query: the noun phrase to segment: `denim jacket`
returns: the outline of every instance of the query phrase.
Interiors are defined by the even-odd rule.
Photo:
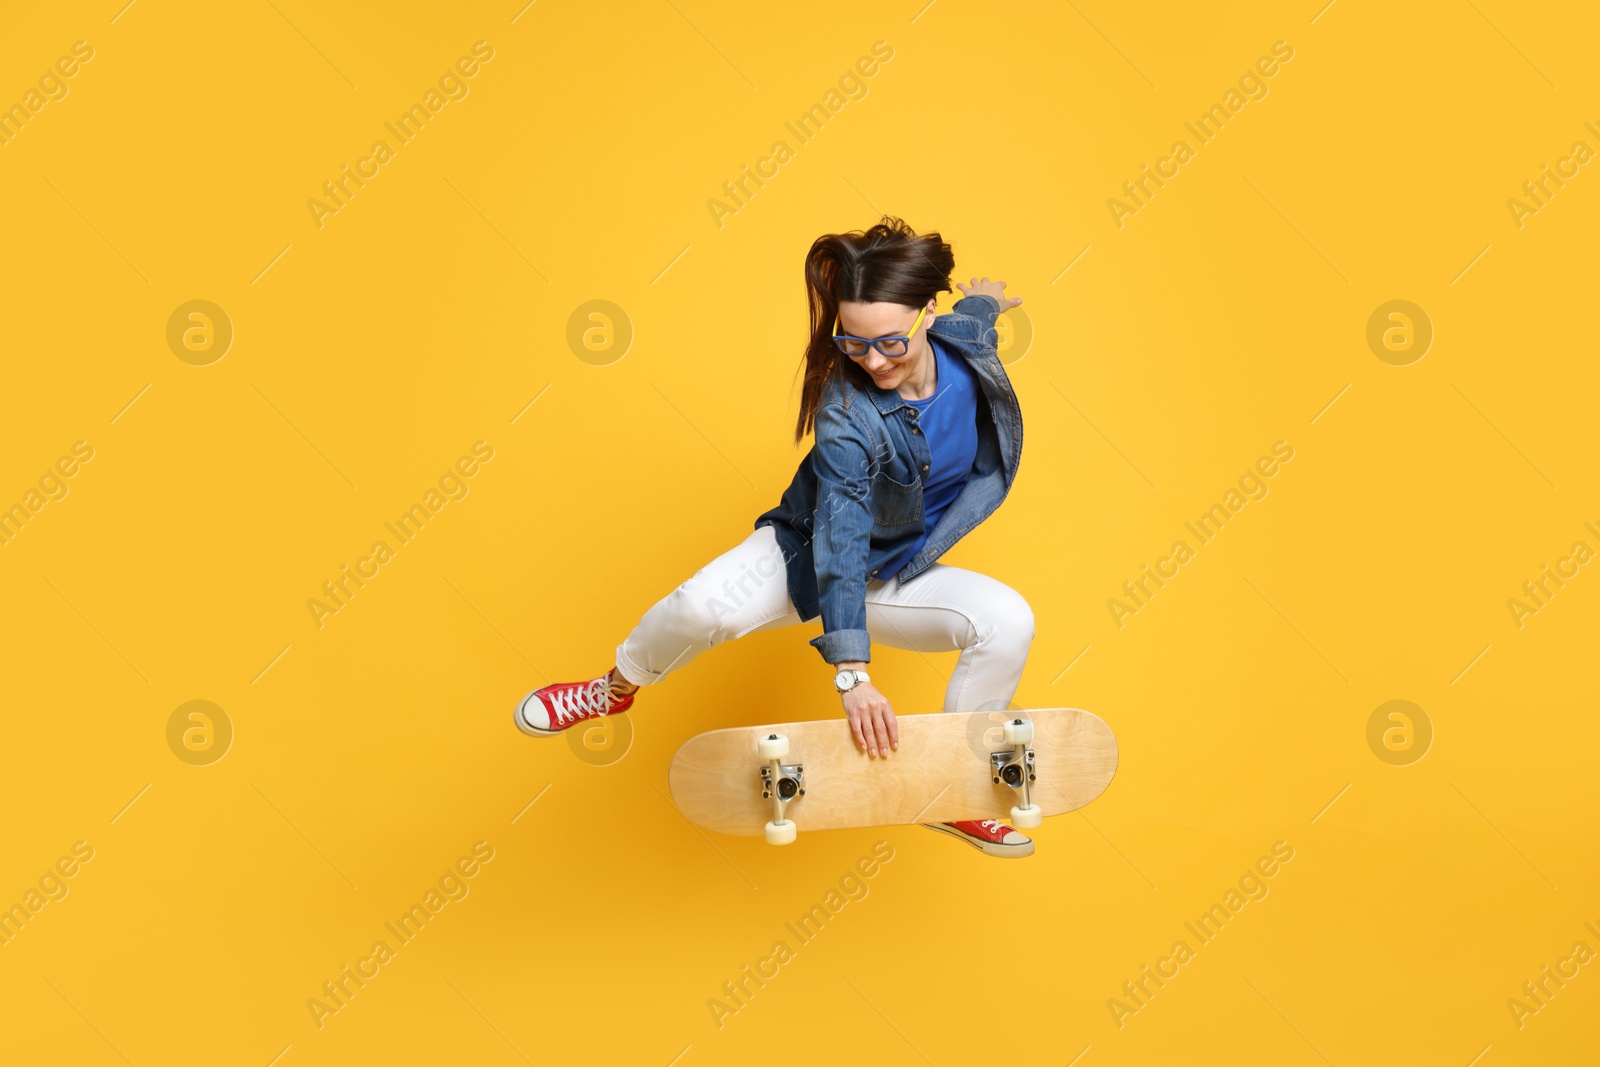
[[[825,632],[810,642],[827,662],[870,661],[870,641],[865,622],[865,588],[885,564],[916,541],[924,531],[923,484],[930,467],[930,447],[918,424],[919,411],[893,390],[867,389],[845,378],[844,390],[851,394],[848,408],[838,383],[829,378],[815,418],[815,440],[777,506],[757,517],[755,528],[772,525],[783,553],[790,599],[803,622],[821,614]],[[1020,462],[1023,434],[1020,406],[994,346],[999,300],[978,294],[955,302],[952,313],[937,316],[927,329],[947,351],[967,360],[980,386],[977,453],[967,482],[933,529],[924,545],[897,574],[906,583],[927,568],[999,506],[1014,480]]]

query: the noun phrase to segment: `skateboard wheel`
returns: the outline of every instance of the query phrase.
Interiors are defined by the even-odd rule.
[[[1006,744],[1030,743],[1034,738],[1033,724],[1029,721],[1018,719],[1009,721],[1003,724],[1003,736]]]
[[[767,843],[774,845],[782,845],[794,842],[797,835],[797,826],[795,822],[787,820],[781,823],[766,822],[765,827],[765,835]]]
[[[789,754],[789,742],[787,736],[776,734],[771,734],[758,739],[758,754],[763,759],[780,759]]]
[[[1024,829],[1036,827],[1042,822],[1042,810],[1037,804],[1030,804],[1026,806],[1013,806],[1010,810],[1011,822],[1017,829]],[[769,822],[769,841],[771,824]]]

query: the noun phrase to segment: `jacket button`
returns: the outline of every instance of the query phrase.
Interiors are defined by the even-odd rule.
[[[914,426],[911,431],[914,434],[920,434],[920,428]]]
[[[875,577],[877,575],[878,571],[876,569],[871,572],[871,577]]]
[[[929,464],[925,464],[921,466],[921,471],[925,472],[929,470]]]

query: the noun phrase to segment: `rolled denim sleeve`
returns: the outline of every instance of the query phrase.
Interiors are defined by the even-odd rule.
[[[870,660],[870,643],[865,614],[866,564],[872,527],[870,464],[872,448],[862,426],[838,403],[824,403],[818,410],[815,422],[816,445],[812,461],[818,484],[813,547],[815,567],[824,633],[810,642],[828,663]]]
[[[969,316],[979,320],[983,328],[982,336],[987,343],[994,346],[999,338],[993,326],[1000,312],[1000,303],[997,298],[982,293],[965,297],[951,306],[955,313]]]

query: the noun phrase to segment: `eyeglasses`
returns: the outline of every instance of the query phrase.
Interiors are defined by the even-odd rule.
[[[863,338],[838,333],[839,319],[837,315],[833,330],[833,340],[839,350],[848,356],[859,357],[866,355],[869,349],[874,347],[884,356],[890,358],[902,358],[908,354],[910,336],[916,333],[926,313],[925,305],[920,311],[907,336],[885,336],[877,338]]]

